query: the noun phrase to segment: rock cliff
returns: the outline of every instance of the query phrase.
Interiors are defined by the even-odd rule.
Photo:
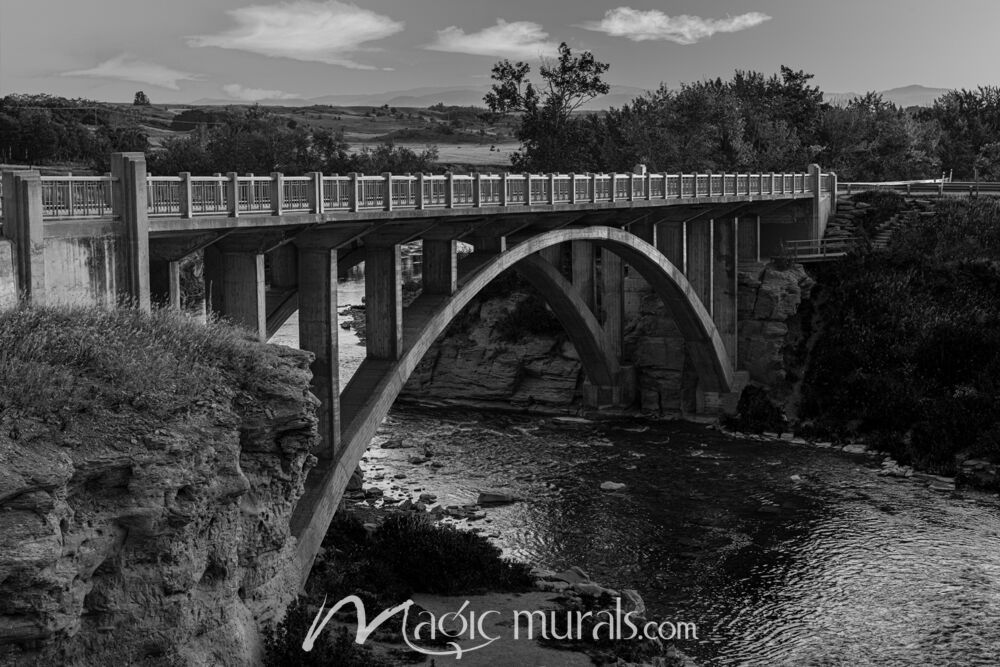
[[[537,298],[529,290],[502,296],[487,296],[470,304],[457,319],[456,323],[429,351],[400,395],[405,399],[432,399],[499,406],[538,407],[568,411],[579,405],[582,367],[574,347],[563,335],[524,334],[514,339],[501,333],[515,309],[527,299]],[[786,384],[789,350],[797,344],[800,329],[796,314],[801,303],[809,294],[814,282],[800,264],[781,269],[774,264],[743,265],[739,275],[739,355],[741,366],[749,371],[751,380],[770,387]],[[623,338],[623,361],[634,366],[638,401],[636,407],[656,416],[688,413],[694,411],[697,376],[687,354],[685,342],[661,299],[636,279]]]
[[[170,416],[151,418],[136,400],[109,409],[87,408],[72,415],[60,410],[73,402],[57,400],[47,416],[5,403],[0,426],[0,663],[18,665],[178,664],[189,665],[241,665],[251,663],[260,649],[259,624],[282,612],[298,588],[288,522],[312,459],[308,452],[317,440],[316,399],[308,392],[310,355],[301,351],[240,341],[266,372],[252,385],[217,383]]]

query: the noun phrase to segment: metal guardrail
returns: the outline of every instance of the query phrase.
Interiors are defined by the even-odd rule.
[[[859,245],[857,239],[851,238],[837,238],[825,239],[783,241],[781,245],[783,257],[798,261],[818,261],[823,259],[841,257],[853,250]]]
[[[838,184],[838,193],[850,195],[856,193],[875,190],[900,192],[910,195],[979,195],[1000,195],[1000,183],[991,182],[946,181],[940,180],[926,180],[922,181],[874,182],[846,182]]]

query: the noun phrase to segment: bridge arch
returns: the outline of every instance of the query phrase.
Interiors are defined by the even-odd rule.
[[[340,396],[343,429],[336,459],[310,474],[306,492],[294,510],[291,528],[298,541],[298,557],[304,582],[349,479],[402,388],[424,355],[462,309],[500,274],[513,267],[537,287],[572,336],[591,381],[610,379],[617,372],[617,360],[610,355],[595,318],[569,282],[536,252],[550,246],[571,241],[588,241],[617,254],[639,272],[663,301],[684,338],[704,389],[711,391],[728,391],[733,385],[734,373],[723,342],[711,317],[682,272],[670,263],[656,248],[623,229],[599,226],[551,231],[535,236],[497,255],[472,257],[472,267],[460,278],[458,290],[450,296],[421,295],[405,310],[402,352],[397,360],[365,359]]]

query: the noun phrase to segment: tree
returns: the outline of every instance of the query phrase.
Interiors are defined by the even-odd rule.
[[[496,82],[483,99],[492,112],[501,114],[521,113],[521,120],[517,135],[523,147],[511,157],[514,168],[543,171],[566,170],[585,170],[587,166],[586,133],[583,122],[571,115],[588,101],[609,92],[609,85],[601,78],[609,68],[608,64],[597,61],[589,50],[575,57],[566,43],[559,45],[559,56],[555,62],[543,62],[539,69],[543,82],[541,92],[527,79],[531,67],[525,62],[512,63],[505,59],[493,66],[492,79]]]
[[[135,94],[133,104],[135,106],[150,106],[151,103],[147,95],[142,91],[137,91]]]

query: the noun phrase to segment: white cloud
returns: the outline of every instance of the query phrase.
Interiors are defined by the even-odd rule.
[[[160,65],[137,59],[123,53],[98,64],[90,69],[63,72],[60,76],[116,79],[152,85],[178,91],[180,81],[201,79],[201,75],[176,70]]]
[[[231,98],[244,101],[299,99],[302,95],[271,89],[249,88],[236,83],[228,84],[222,86],[223,91]]]
[[[438,51],[525,59],[556,55],[558,51],[558,44],[548,40],[548,35],[539,24],[525,21],[509,22],[498,19],[497,24],[477,32],[467,34],[456,26],[451,26],[437,32],[437,40],[433,43],[425,46],[426,49]]]
[[[256,5],[238,8],[226,12],[236,21],[236,26],[218,34],[189,37],[188,44],[197,47],[210,46],[251,52],[273,57],[281,57],[304,61],[314,61],[356,69],[377,69],[372,66],[356,62],[351,57],[353,52],[360,50],[363,43],[388,37],[403,30],[404,24],[388,17],[350,4],[335,1],[319,2],[301,0],[277,5]]]
[[[607,11],[602,21],[591,21],[577,26],[590,30],[603,32],[613,36],[622,36],[634,41],[661,40],[671,41],[681,44],[692,44],[715,34],[736,32],[757,26],[771,19],[768,15],[758,12],[752,12],[720,19],[708,19],[697,16],[684,15],[670,16],[659,10],[639,10],[628,7],[620,7]]]

